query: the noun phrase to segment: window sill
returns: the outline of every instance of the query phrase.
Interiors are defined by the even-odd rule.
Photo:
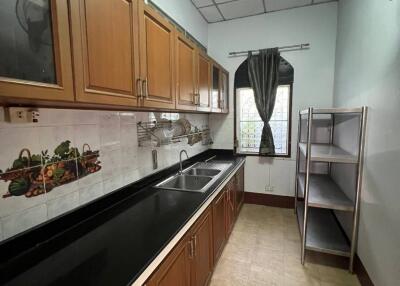
[[[247,156],[260,157],[264,157],[277,159],[288,160],[292,160],[291,155],[292,154],[282,155],[261,155],[257,153],[241,152],[235,152],[235,154],[240,155]]]

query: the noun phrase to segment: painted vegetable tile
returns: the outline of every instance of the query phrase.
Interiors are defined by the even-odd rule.
[[[82,153],[79,152],[78,148],[70,146],[71,142],[67,140],[63,142],[55,148],[52,155],[48,154],[48,150],[42,151],[40,155],[36,154],[31,154],[28,149],[22,149],[19,154],[18,158],[14,160],[11,167],[7,168],[4,172],[0,169],[0,179],[9,183],[7,192],[2,194],[2,198],[8,198],[14,196],[34,197],[51,191],[58,186],[64,185],[99,171],[101,167],[99,159],[99,151],[92,151],[87,143],[82,146]]]

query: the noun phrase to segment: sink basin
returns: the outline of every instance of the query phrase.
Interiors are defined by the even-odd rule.
[[[218,180],[225,170],[230,167],[232,163],[224,161],[216,161],[200,162],[196,163],[189,167],[183,170],[183,174],[177,174],[170,177],[154,186],[156,188],[168,190],[172,190],[190,192],[197,192],[202,193],[208,190],[211,185]]]
[[[201,176],[195,176],[189,175],[183,174],[185,175],[177,175],[157,185],[156,187],[167,189],[187,191],[191,191],[202,192],[206,190],[204,187],[213,179],[211,177]]]
[[[184,173],[188,175],[201,176],[214,176],[218,175],[221,171],[222,170],[212,169],[197,168],[193,168]]]

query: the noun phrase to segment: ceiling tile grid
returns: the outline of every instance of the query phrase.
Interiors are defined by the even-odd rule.
[[[246,17],[272,12],[289,9],[336,1],[338,0],[190,0],[199,11],[204,18],[208,23],[212,23]]]

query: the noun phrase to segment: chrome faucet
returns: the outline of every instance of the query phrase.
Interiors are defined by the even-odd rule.
[[[180,176],[183,172],[182,163],[182,153],[185,153],[188,159],[189,157],[186,150],[181,150],[180,153],[179,157],[180,163],[180,167],[179,174]]]

